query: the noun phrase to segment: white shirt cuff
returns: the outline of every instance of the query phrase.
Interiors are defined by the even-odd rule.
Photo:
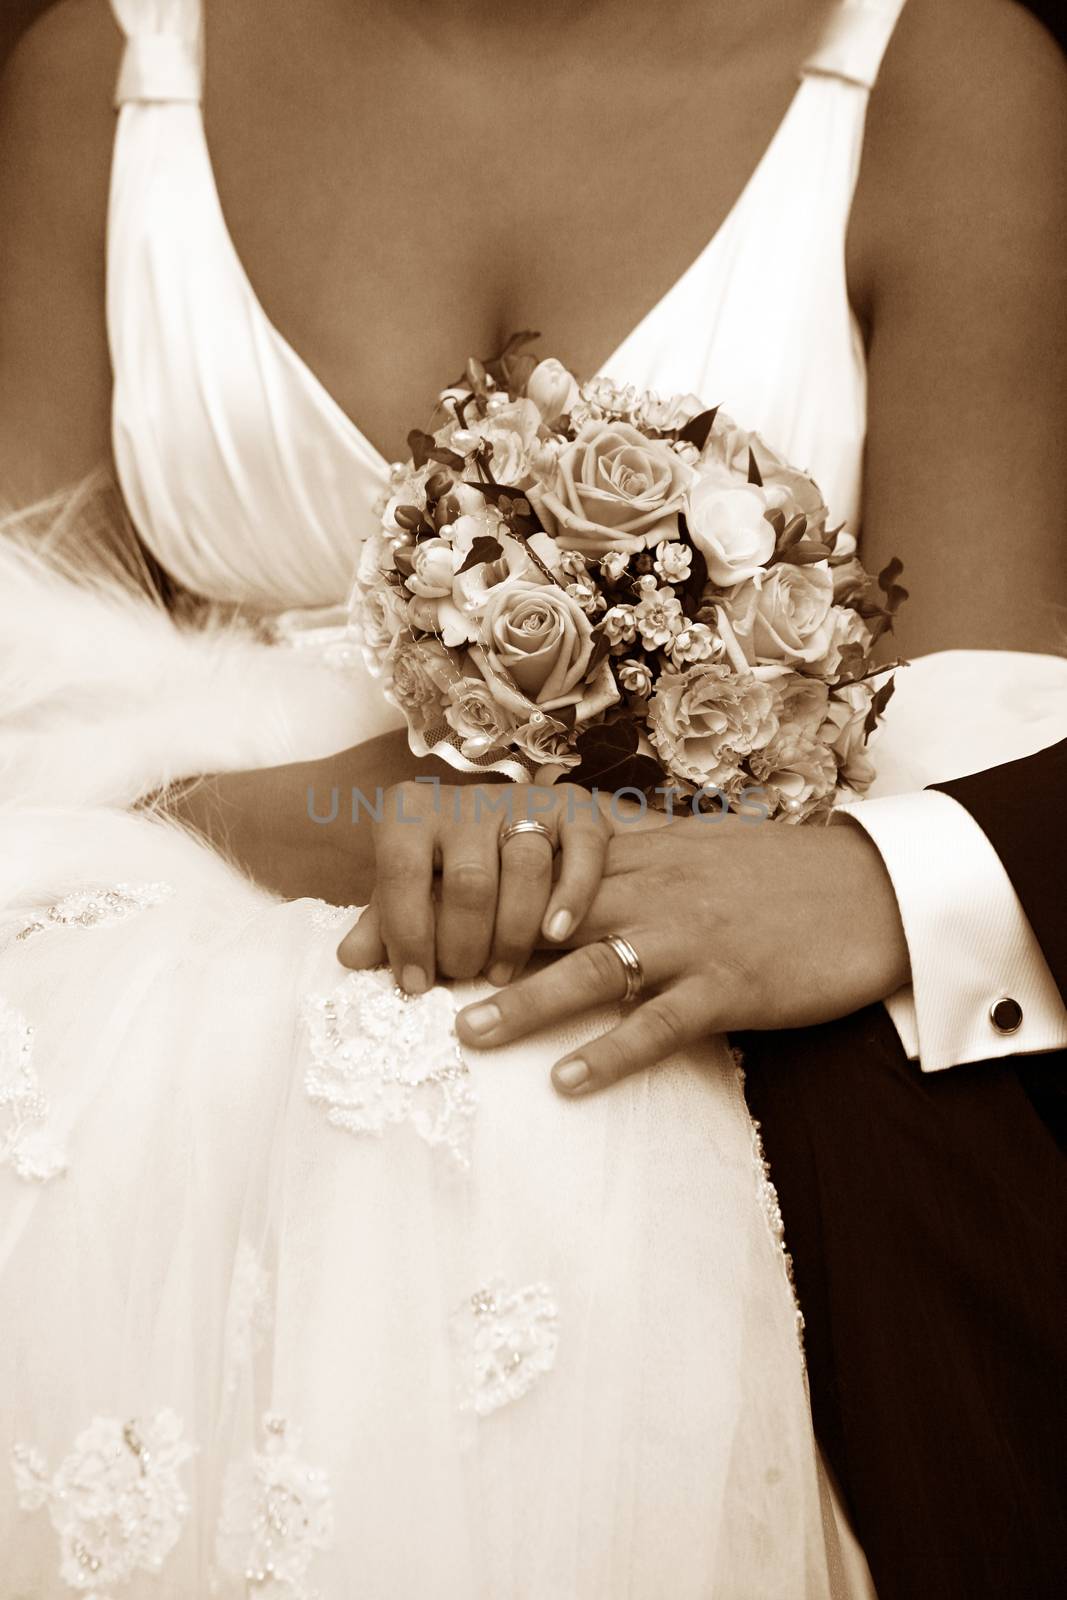
[[[863,826],[881,853],[894,887],[910,955],[912,982],[885,1002],[907,1054],[926,1072],[1011,1055],[1046,1052],[1067,1047],[1067,1011],[1009,877],[987,836],[964,807],[940,791],[926,790],[851,803],[839,808]],[[1008,1033],[993,1020],[992,1008],[1005,998],[1016,1002],[1022,1016],[1019,1025]],[[997,1018],[1014,1022],[1013,1007],[1000,1007]]]

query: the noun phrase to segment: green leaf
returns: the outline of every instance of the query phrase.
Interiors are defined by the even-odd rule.
[[[608,792],[626,788],[635,788],[644,793],[650,791],[662,778],[662,771],[657,761],[638,752],[638,731],[636,725],[629,717],[624,716],[583,730],[574,744],[582,759],[579,766],[567,774],[568,781],[590,788],[596,787]]]
[[[433,452],[437,447],[436,441],[433,436],[419,429],[414,429],[407,435],[407,441],[412,457],[415,468],[420,469],[431,457]]]
[[[889,589],[894,585],[903,571],[903,564],[898,557],[893,557],[877,575],[877,579],[879,586],[883,591],[888,593]]]
[[[830,552],[825,545],[816,541],[802,539],[791,547],[788,551],[788,563],[800,565],[810,564],[827,559]]]
[[[678,596],[684,613],[689,620],[693,620],[703,604],[704,595],[708,585],[708,573],[706,561],[702,553],[695,545],[691,545],[692,560],[689,575],[682,586]],[[680,518],[680,529],[683,533],[687,543],[692,543],[688,538],[688,530],[684,526],[684,519]]]
[[[462,470],[465,465],[465,458],[459,453],[448,448],[435,446],[427,451],[427,459],[433,460],[456,470]]]
[[[592,630],[593,648],[586,670],[586,677],[590,676],[610,652],[610,642],[603,627],[599,625]]]
[[[864,732],[867,737],[874,731],[879,719],[884,712],[895,690],[895,676],[890,676],[885,683],[874,694],[868,714],[864,724]]]
[[[472,541],[471,549],[466,559],[458,570],[462,573],[484,563],[498,561],[503,555],[503,548],[495,538],[488,536],[479,536]]]
[[[677,437],[681,441],[693,444],[697,449],[702,451],[710,434],[719,407],[716,406],[699,414],[690,420],[678,433]]]

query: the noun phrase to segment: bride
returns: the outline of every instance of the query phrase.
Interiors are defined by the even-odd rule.
[[[985,312],[958,246],[934,225],[962,159],[947,148],[941,185],[926,175],[931,54],[952,32],[912,0],[895,39],[853,212],[868,100],[902,0],[742,6],[693,0],[662,12],[625,0],[523,9],[474,2],[112,0],[120,38],[102,0],[65,0],[28,36],[7,77],[5,104],[2,470],[23,503],[83,474],[110,451],[135,540],[103,491],[55,498],[9,520],[0,554],[0,770],[0,1329],[0,1548],[6,1595],[560,1597],[814,1597],[871,1591],[813,1441],[789,1262],[735,1059],[714,1037],[600,1095],[557,1095],[546,1070],[614,1020],[603,1010],[524,1043],[475,1050],[455,1011],[492,994],[467,946],[439,938],[436,964],[459,984],[396,988],[381,970],[344,971],[336,949],[372,888],[377,829],[309,819],[317,786],[380,787],[438,769],[413,763],[395,717],[333,623],[394,458],[443,378],[531,317],[575,370],[723,402],[815,475],[836,518],[858,528],[867,409],[866,563],[898,550],[910,568],[915,648],[987,640],[1003,466],[1044,460],[1039,411],[983,420],[1015,354],[968,346],[958,316]],[[1018,520],[1012,591],[995,596],[998,645],[1033,646],[1041,572],[1039,514]],[[876,853],[843,828],[884,911],[877,954],[849,1005],[880,997],[907,977],[907,953]],[[902,272],[911,194],[933,258]],[[118,581],[139,550],[166,607]]]

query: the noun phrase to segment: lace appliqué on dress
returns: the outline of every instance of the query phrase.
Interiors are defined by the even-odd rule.
[[[319,899],[311,901],[310,919],[313,927],[318,931],[333,931],[353,923],[362,908],[355,905],[338,906],[323,900]]]
[[[60,1542],[60,1576],[70,1588],[89,1595],[90,1600],[108,1600],[106,1588],[127,1583],[139,1572],[158,1574],[180,1536],[190,1503],[178,1475],[194,1449],[183,1437],[182,1421],[170,1410],[162,1410],[146,1423],[98,1417],[76,1438],[73,1449],[50,1479],[41,1454],[20,1444],[13,1449],[13,1465],[19,1506],[30,1512],[46,1506]]]
[[[430,1146],[445,1146],[460,1166],[469,1166],[469,1144],[477,1097],[454,1031],[455,1008],[450,993],[439,986],[420,996],[408,996],[395,985],[388,972],[351,972],[326,996],[308,996],[302,1009],[309,1036],[310,1060],[305,1073],[305,1090],[312,1101],[327,1108],[328,1122],[352,1133],[381,1134],[387,1125],[408,1121]]]
[[[282,1417],[268,1413],[262,1421],[266,1437],[263,1451],[253,1452],[246,1462],[235,1464],[227,1472],[216,1542],[216,1560],[223,1573],[243,1578],[250,1592],[277,1600],[318,1600],[318,1592],[308,1581],[316,1553],[329,1547],[333,1532],[333,1503],[328,1473],[299,1459],[299,1438]]]
[[[33,1029],[21,1014],[0,998],[0,1165],[9,1164],[17,1176],[23,1180],[44,1183],[61,1174],[66,1167],[65,1151],[43,1128],[49,1113],[48,1103],[40,1088],[33,1062]]]
[[[235,1393],[242,1373],[249,1368],[257,1352],[263,1345],[272,1327],[271,1278],[247,1240],[241,1239],[234,1260],[233,1279],[224,1340],[224,1388],[227,1395]]]
[[[507,1404],[523,1397],[542,1375],[554,1368],[559,1340],[559,1311],[550,1287],[540,1282],[509,1290],[499,1279],[475,1292],[452,1320],[461,1370],[461,1406],[483,1418]]]
[[[25,941],[53,926],[95,927],[120,922],[159,903],[173,893],[172,885],[164,882],[122,883],[109,887],[90,887],[74,890],[24,923],[15,935],[16,941]]]
[[[752,1155],[759,1203],[780,1258],[794,1309],[797,1340],[802,1356],[804,1352],[804,1317],[796,1294],[793,1261],[786,1243],[784,1222],[775,1186],[771,1178],[770,1167],[764,1152],[760,1124],[750,1116]],[[740,1050],[732,1051],[740,1089],[743,1097],[745,1078]]]

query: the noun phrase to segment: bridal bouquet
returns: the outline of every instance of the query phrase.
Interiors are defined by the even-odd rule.
[[[366,659],[406,718],[414,753],[435,752],[456,766],[550,784],[562,775],[587,786],[683,796],[697,810],[711,794],[721,810],[759,806],[763,814],[799,821],[829,810],[838,789],[862,794],[874,775],[865,745],[892,691],[891,677],[875,690],[871,651],[903,597],[896,560],[874,580],[857,560],[855,539],[842,527],[831,529],[819,489],[758,437],[690,395],[664,399],[600,379],[582,385],[554,358],[537,362],[521,350],[536,335],[518,335],[494,362],[470,361],[464,379],[442,393],[433,431],[410,433],[411,460],[395,467],[379,526],[362,550],[352,609]]]

